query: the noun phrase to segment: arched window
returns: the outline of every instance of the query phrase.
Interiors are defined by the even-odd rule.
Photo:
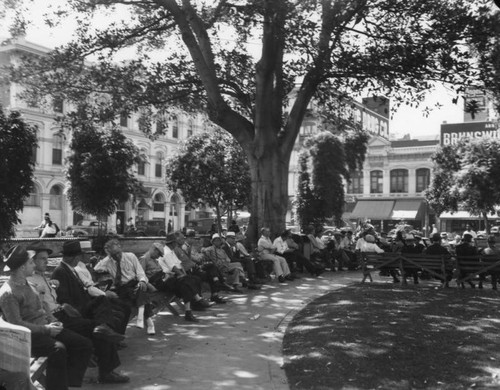
[[[370,193],[383,193],[383,172],[379,170],[375,171],[371,171],[370,174]]]
[[[187,137],[191,137],[194,133],[194,129],[193,120],[190,119],[188,122]]]
[[[49,204],[50,209],[55,210],[62,210],[63,208],[63,192],[62,187],[58,185],[54,185],[50,190],[50,206]]]
[[[422,192],[428,188],[430,184],[430,169],[426,168],[421,168],[416,170],[416,192]]]
[[[173,122],[172,129],[172,138],[176,138],[176,140],[179,136],[179,124],[177,116],[173,116],[172,121]]]
[[[163,176],[163,165],[164,157],[163,153],[159,152],[156,155],[155,173],[155,177],[160,178]]]
[[[153,199],[153,211],[162,212],[164,212],[165,208],[165,198],[163,194],[160,193],[156,193]]]
[[[348,182],[347,187],[347,193],[352,194],[362,194],[363,192],[363,172],[361,171],[355,171],[357,172],[352,172],[351,175],[350,182]]]
[[[58,134],[54,134],[53,138],[52,153],[52,164],[55,165],[62,165],[62,158],[63,146],[64,140],[62,135]]]
[[[391,171],[390,176],[390,193],[408,193],[408,171],[405,169],[396,169]]]

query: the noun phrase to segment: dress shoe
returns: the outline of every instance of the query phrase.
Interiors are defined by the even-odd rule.
[[[213,305],[205,299],[201,298],[203,299],[201,299],[197,301],[193,302],[197,306],[206,309]]]
[[[281,275],[278,277],[278,281],[281,283],[285,283],[286,282],[285,277],[286,276]]]
[[[96,326],[93,331],[93,335],[95,338],[102,339],[117,343],[124,340],[124,335],[120,334],[116,332],[106,324],[103,324]]]
[[[108,374],[99,375],[98,379],[99,383],[105,383],[112,384],[117,383],[115,384],[122,383],[127,383],[131,380],[128,376],[111,371],[112,372],[106,373]]]
[[[146,319],[147,330],[147,334],[150,335],[155,335],[155,326],[153,320],[151,318],[147,318],[149,319]]]
[[[213,295],[210,299],[210,301],[215,303],[222,304],[226,304],[228,300],[218,295]]]
[[[289,281],[293,281],[294,279],[292,275],[290,274],[288,275],[287,276],[286,274],[285,279]]]
[[[189,322],[193,322],[196,323],[200,321],[193,315],[191,311],[186,311],[184,316],[185,320]]]

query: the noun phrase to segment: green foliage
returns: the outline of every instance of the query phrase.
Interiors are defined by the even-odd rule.
[[[34,164],[33,157],[33,150],[38,146],[35,129],[24,122],[19,112],[11,112],[7,117],[0,106],[0,219],[0,241],[15,235],[15,225],[22,222],[18,219],[17,212],[22,211],[25,199],[29,196],[33,185]]]
[[[479,139],[475,140],[461,139],[456,145],[446,146],[440,149],[433,157],[435,165],[432,182],[425,195],[430,206],[439,214],[443,212],[455,212],[461,209],[475,215],[485,216],[486,214],[496,212],[496,206],[500,204],[500,141],[493,139]]]
[[[222,130],[214,130],[214,131],[196,134],[185,141],[180,147],[177,154],[169,159],[167,163],[166,175],[169,188],[174,191],[180,190],[188,206],[196,206],[205,204],[215,209],[219,217],[229,210],[236,210],[248,206],[250,202],[250,189],[251,183],[248,163],[241,147],[228,133]]]
[[[73,136],[70,146],[72,153],[68,158],[66,175],[68,182],[68,197],[74,210],[83,214],[91,214],[103,218],[108,216],[115,212],[119,202],[126,202],[131,195],[140,191],[142,186],[132,172],[133,165],[140,162],[139,151],[129,139],[118,128],[104,129],[99,129],[99,125],[91,120],[86,119],[74,118],[70,125],[73,130]]]
[[[322,224],[330,217],[340,221],[344,206],[344,180],[349,180],[349,170],[362,169],[363,164],[366,153],[366,144],[369,136],[363,132],[352,132],[347,136],[341,138],[329,132],[321,132],[311,138],[307,143],[309,147],[309,152],[301,154],[299,161],[299,185],[296,203],[300,222],[302,227],[312,224]],[[309,156],[311,160],[311,167],[308,166]],[[309,170],[312,172],[312,180],[310,180]]]
[[[235,2],[215,1],[170,0],[161,2],[108,0],[93,0],[89,2],[71,1],[45,16],[48,25],[69,16],[79,25],[74,41],[56,50],[47,58],[14,71],[13,77],[27,86],[28,93],[41,99],[48,94],[58,94],[71,103],[94,100],[102,119],[113,120],[121,112],[139,112],[144,107],[154,107],[157,111],[172,105],[187,110],[205,110],[211,121],[223,128],[237,139],[249,159],[254,191],[252,215],[260,214],[256,220],[268,225],[284,225],[286,207],[276,207],[266,194],[272,193],[287,202],[286,186],[278,187],[271,181],[259,182],[259,177],[279,161],[289,161],[308,106],[313,100],[327,122],[340,115],[359,91],[390,96],[392,106],[404,104],[417,106],[438,81],[448,83],[460,94],[468,87],[483,85],[482,69],[488,68],[477,61],[477,53],[486,53],[492,34],[497,34],[498,12],[491,12],[491,0],[376,0],[300,1],[284,0],[266,1],[244,0]],[[125,17],[104,27],[94,29],[93,18],[106,14],[112,20],[118,8]],[[123,52],[135,49],[133,60],[123,61]],[[147,133],[153,121],[141,120],[141,129]],[[266,166],[258,162],[270,160],[270,155],[276,160]],[[107,99],[94,99],[97,94],[106,95]]]

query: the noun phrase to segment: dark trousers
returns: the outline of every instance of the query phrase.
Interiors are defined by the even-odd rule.
[[[286,252],[279,255],[285,258],[289,266],[290,270],[295,271],[297,267],[301,268],[305,268],[309,273],[314,274],[317,270],[315,266],[304,256],[300,253],[296,251],[291,252]]]
[[[70,330],[63,329],[57,336],[53,337],[43,334],[32,333],[32,339],[31,352],[33,356],[48,356],[48,363],[46,371],[46,390],[67,390],[68,386],[81,387],[84,375],[89,361],[92,354],[92,344],[91,340],[76,333]],[[55,341],[62,342],[63,346]]]
[[[236,259],[233,261],[242,264],[243,268],[247,275],[249,280],[253,282],[255,280],[256,276],[256,270],[254,262],[251,258],[247,257],[240,257]]]
[[[171,277],[166,280],[163,280],[162,277],[156,277],[150,278],[150,283],[153,278],[154,282],[152,283],[154,287],[160,291],[173,292],[176,296],[180,298],[185,302],[190,302],[194,300],[196,295],[201,293],[201,280],[196,276],[190,275],[186,275],[180,278],[176,277]]]
[[[130,317],[131,310],[127,303],[118,299],[110,299],[105,296],[100,296],[98,297],[93,297],[89,304],[84,309],[82,315],[86,318],[92,319],[96,325],[103,324],[107,324],[114,330],[119,333],[124,334],[126,329],[127,324]]]
[[[224,277],[219,270],[214,264],[209,263],[204,265],[201,267],[192,267],[186,274],[198,277],[202,282],[208,283],[212,295],[216,295],[221,289],[221,285],[224,281]],[[216,277],[218,280],[217,282]]]
[[[66,317],[61,319],[64,325],[64,328],[72,331],[92,340],[100,375],[105,374],[110,372],[119,366],[120,364],[116,343],[110,341],[99,339],[95,339],[92,332],[95,327],[95,323],[91,320],[83,318]]]
[[[114,290],[122,302],[124,302],[130,309],[139,307],[144,305],[144,315],[145,319],[149,318],[153,316],[153,311],[148,292],[140,290],[138,284],[140,283],[136,280],[132,280],[125,284],[119,286],[115,286]]]

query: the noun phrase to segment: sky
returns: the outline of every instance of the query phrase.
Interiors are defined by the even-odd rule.
[[[457,104],[453,104],[452,100],[455,96],[444,87],[440,86],[434,91],[430,91],[427,99],[418,107],[412,107],[404,106],[397,108],[397,111],[393,112],[390,122],[390,136],[401,137],[409,133],[412,138],[427,138],[439,135],[440,126],[443,122],[450,123],[458,123],[463,122],[463,105],[461,99]],[[58,27],[50,29],[42,23],[44,10],[46,5],[45,0],[34,0],[34,5],[28,9],[32,19],[36,21],[28,27],[26,38],[28,41],[51,48],[64,44],[69,40],[76,26],[74,20],[67,18]],[[0,23],[0,38],[7,38],[9,35],[7,28],[7,23]],[[434,107],[436,103],[440,103],[443,107],[433,109],[428,115],[423,113],[426,107]],[[51,4],[56,4],[64,0],[51,0]],[[109,17],[105,20],[109,21]]]

